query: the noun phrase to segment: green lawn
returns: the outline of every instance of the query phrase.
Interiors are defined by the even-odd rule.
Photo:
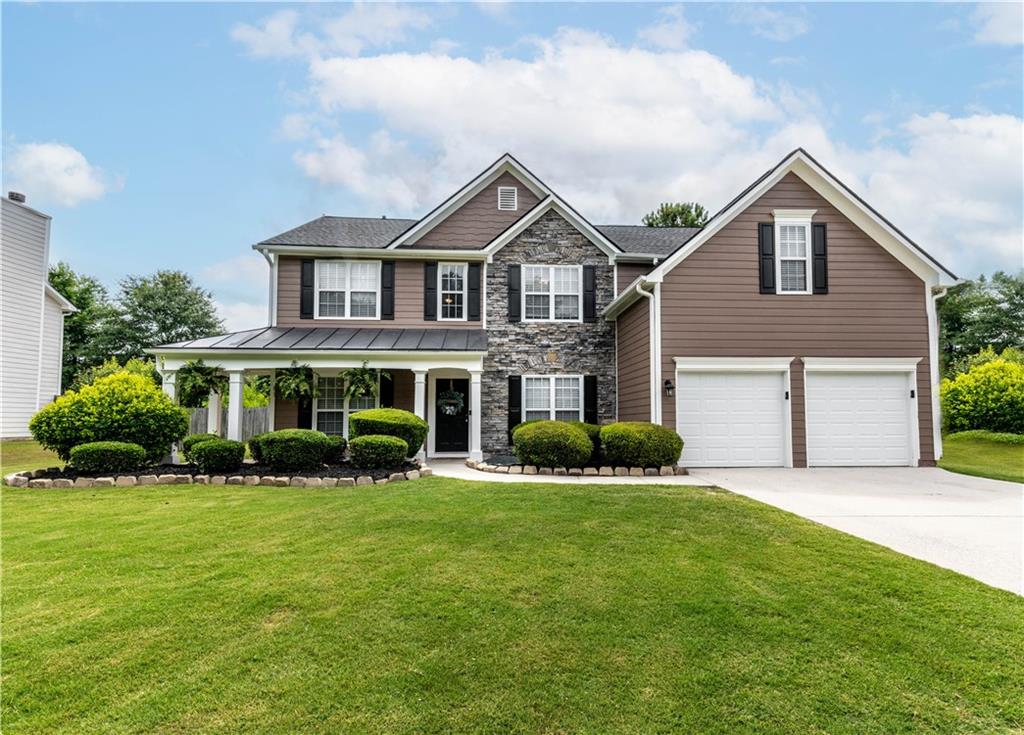
[[[3,488],[3,685],[5,733],[245,733],[640,732],[762,733],[996,733],[1024,726],[1024,599],[722,491],[701,488],[475,483],[435,478],[386,487],[331,489],[190,486],[54,491]]]
[[[0,441],[0,475],[5,475],[23,470],[59,466],[63,466],[63,462],[53,453],[41,447],[33,440],[29,439],[19,440]]]
[[[1024,443],[1012,443],[1005,441],[995,441],[985,436],[1005,437],[1013,435],[992,435],[987,432],[964,432],[943,437],[943,457],[938,463],[940,467],[953,472],[1015,482],[1024,482]]]

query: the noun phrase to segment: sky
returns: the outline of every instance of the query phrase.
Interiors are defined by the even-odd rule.
[[[3,189],[25,192],[29,204],[52,215],[51,262],[63,260],[115,289],[120,279],[164,269],[184,269],[211,292],[229,330],[266,325],[267,265],[250,245],[324,214],[405,217],[422,216],[507,150],[595,224],[636,224],[662,201],[700,201],[713,212],[795,147],[802,147],[960,277],[1021,268],[1024,254],[1023,4],[853,4],[459,3],[409,4],[2,3],[0,7],[2,34]]]

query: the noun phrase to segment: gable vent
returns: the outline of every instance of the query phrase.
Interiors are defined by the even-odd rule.
[[[518,209],[517,196],[517,187],[498,187],[498,210],[514,211]]]

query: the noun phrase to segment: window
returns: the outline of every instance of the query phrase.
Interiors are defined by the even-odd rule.
[[[517,194],[517,187],[498,187],[498,210],[513,211],[518,209]]]
[[[380,261],[370,261],[318,260],[316,264],[316,318],[379,319]]]
[[[372,395],[357,397],[346,400],[344,396],[344,384],[340,377],[318,376],[318,394],[314,401],[315,428],[326,434],[348,436],[348,418],[359,411],[377,407],[378,399]]]
[[[806,294],[811,292],[810,285],[811,217],[814,212],[784,212],[775,210],[776,267],[778,293]]]
[[[548,419],[564,421],[582,420],[582,408],[583,404],[581,376],[526,376],[523,380],[523,420]]]
[[[438,263],[438,276],[439,280],[438,289],[439,307],[438,312],[440,320],[466,320],[465,312],[467,281],[467,265],[463,263]]]
[[[580,266],[532,266],[524,265],[522,269],[523,283],[523,317],[525,321],[580,321],[582,270]]]

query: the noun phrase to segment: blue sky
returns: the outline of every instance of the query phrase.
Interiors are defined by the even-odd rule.
[[[32,205],[53,214],[52,255],[113,285],[123,276],[168,268],[186,269],[213,292],[230,327],[257,326],[265,321],[265,267],[249,245],[321,214],[418,216],[507,149],[512,152],[596,223],[632,223],[663,200],[696,199],[714,210],[794,146],[803,146],[944,263],[964,276],[1022,266],[1022,25],[1020,4],[476,4],[2,4],[4,189],[22,189]]]

